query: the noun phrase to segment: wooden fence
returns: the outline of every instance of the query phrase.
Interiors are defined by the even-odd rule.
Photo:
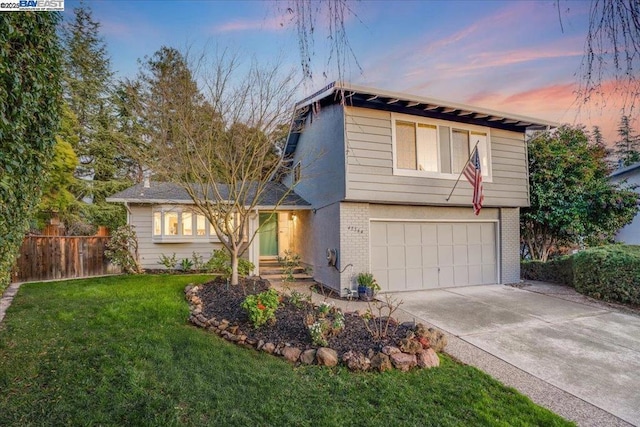
[[[62,236],[28,236],[24,238],[12,277],[13,282],[31,281],[70,278],[88,277],[119,272],[119,269],[111,265],[104,255],[109,237],[97,236],[84,236],[80,237]]]

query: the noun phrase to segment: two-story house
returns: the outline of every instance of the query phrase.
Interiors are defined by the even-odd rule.
[[[315,280],[345,295],[356,287],[355,278],[359,272],[372,272],[384,291],[414,290],[497,283],[510,283],[519,281],[519,208],[529,206],[526,130],[556,127],[555,123],[448,102],[346,84],[332,84],[298,104],[285,150],[292,172],[279,183],[294,189],[291,203],[279,207],[277,217],[266,214],[258,208],[251,228],[260,230],[247,256],[258,266],[261,259],[281,255],[287,249],[296,252],[311,269]],[[147,191],[140,185],[111,197],[111,201],[125,202],[129,208],[129,222],[137,226],[144,267],[155,268],[158,254],[179,251],[179,257],[188,257],[194,249],[193,240],[209,244],[197,247],[200,251],[216,246],[205,222],[189,210],[189,201],[177,190],[164,189],[171,197],[160,197],[152,188],[167,184],[152,183]],[[472,151],[477,145],[483,177],[484,205],[477,217],[472,208],[472,187],[463,177],[449,196]],[[175,221],[175,229],[167,229],[167,221]],[[144,194],[156,194],[153,201]]]

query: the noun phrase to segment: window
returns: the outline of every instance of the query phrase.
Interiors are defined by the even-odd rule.
[[[214,232],[208,233],[209,223],[204,215],[198,214],[185,207],[173,206],[156,206],[153,212],[153,240],[160,243],[165,242],[188,242],[203,239],[218,240]]]
[[[490,178],[489,146],[488,129],[482,127],[470,125],[460,125],[449,122],[419,118],[397,114],[394,121],[393,135],[394,141],[394,173],[398,175],[419,176],[426,176],[451,179],[456,179],[468,161],[472,149],[477,145],[480,157],[483,176]]]

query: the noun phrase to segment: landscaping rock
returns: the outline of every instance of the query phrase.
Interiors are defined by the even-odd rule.
[[[416,325],[415,333],[419,338],[423,337],[429,340],[430,346],[434,351],[439,352],[443,351],[447,344],[447,338],[445,334],[439,330],[434,328],[428,328],[420,323]]]
[[[302,353],[300,357],[300,361],[302,364],[309,365],[313,364],[315,360],[316,356],[316,350],[314,349],[310,349],[303,352]]]
[[[390,360],[389,356],[381,352],[375,354],[371,359],[371,368],[379,371],[380,372],[388,371],[393,369],[393,366]]]
[[[316,354],[316,358],[318,363],[318,365],[332,367],[338,365],[338,355],[336,351],[330,348],[322,347],[317,350]]]
[[[239,327],[237,326],[233,326],[229,327],[229,332],[233,334],[238,334],[238,331]]]
[[[399,352],[390,355],[391,362],[395,368],[401,371],[405,372],[416,366],[417,364],[416,356],[412,354],[403,353]]]
[[[342,359],[349,369],[353,371],[366,371],[370,369],[371,363],[370,359],[363,354],[359,352],[352,351],[348,351],[343,355]]]
[[[439,357],[435,351],[431,348],[423,350],[416,355],[417,362],[417,366],[421,368],[427,368],[438,367],[440,363]]]
[[[398,348],[393,346],[384,346],[382,349],[382,353],[389,356],[393,354],[399,353],[402,351]]]
[[[192,290],[194,287],[194,285],[193,284],[189,284],[185,286],[184,292],[185,294],[189,294]]]
[[[403,352],[411,354],[416,354],[424,349],[423,348],[422,344],[417,340],[413,338],[405,338],[400,341],[400,348]]]
[[[267,342],[269,343],[266,343],[261,347],[262,351],[266,352],[270,354],[273,354],[276,348],[275,344],[273,343]]]
[[[263,340],[259,340],[256,346],[257,349],[260,350],[261,350],[264,345],[265,345],[265,341]]]
[[[294,347],[287,346],[282,349],[281,353],[284,358],[288,361],[293,363],[297,362],[301,354],[301,350],[295,347]]]

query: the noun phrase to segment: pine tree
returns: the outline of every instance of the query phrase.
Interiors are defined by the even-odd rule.
[[[615,152],[616,158],[620,167],[628,166],[635,163],[640,162],[640,138],[634,134],[634,130],[631,126],[629,116],[623,115],[621,118],[620,124],[618,128],[618,134],[620,138],[615,144]]]
[[[100,23],[94,20],[90,8],[81,3],[80,7],[74,9],[74,18],[63,26],[62,33],[64,51],[63,70],[63,91],[65,100],[78,120],[79,127],[77,145],[73,147],[79,158],[79,166],[75,172],[81,184],[76,190],[75,195],[78,200],[90,200],[92,205],[83,207],[84,220],[94,225],[105,225],[113,227],[123,223],[125,217],[123,208],[115,209],[105,202],[106,197],[129,186],[131,181],[127,179],[123,157],[116,143],[116,117],[112,100],[113,74],[106,44],[100,34]]]

